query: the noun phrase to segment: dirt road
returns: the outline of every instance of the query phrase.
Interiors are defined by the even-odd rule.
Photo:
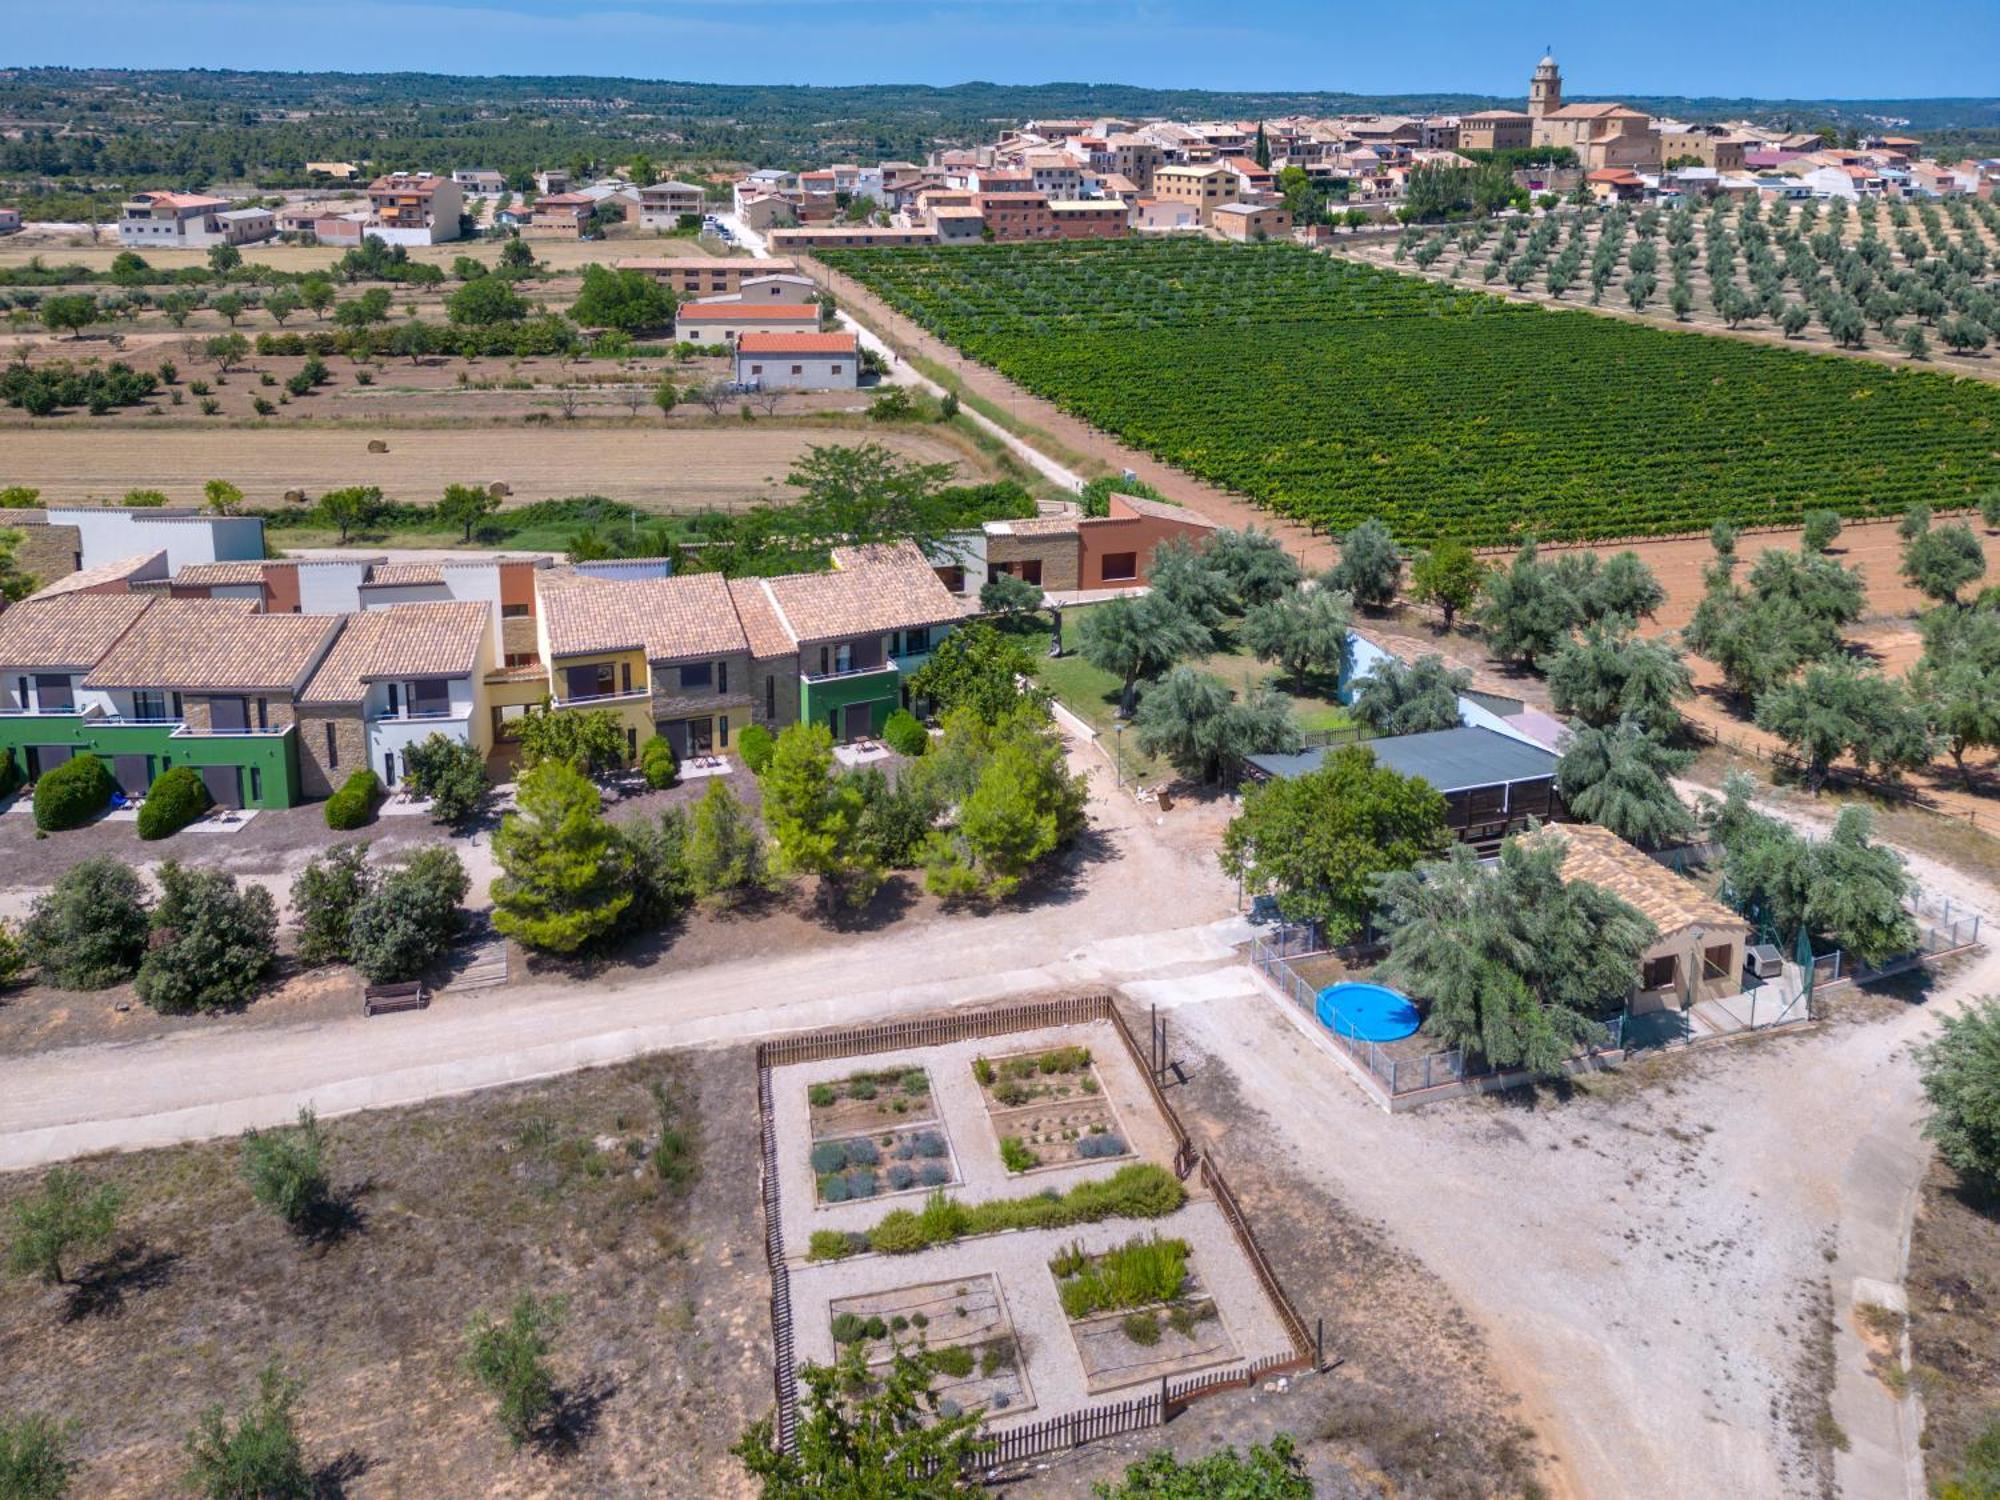
[[[1812,1034],[1672,1055],[1614,1075],[1562,1102],[1475,1102],[1392,1117],[1366,1101],[1305,1033],[1250,983],[1226,990],[1218,974],[1174,1018],[1194,1052],[1223,1062],[1270,1112],[1268,1146],[1426,1263],[1483,1326],[1502,1375],[1523,1394],[1529,1421],[1560,1456],[1570,1492],[1589,1497],[1821,1495],[1828,1458],[1816,1414],[1833,1359],[1834,1414],[1853,1446],[1832,1459],[1844,1495],[1904,1496],[1913,1436],[1844,1322],[1853,1303],[1900,1279],[1909,1200],[1927,1154],[1918,1138],[1922,1101],[1908,1047],[1934,1029],[1938,1011],[2000,988],[2000,955],[1988,953],[1949,976],[1923,1004],[1865,1022],[1833,1022]],[[1916,858],[1925,885],[2000,911],[2000,891]],[[1171,1003],[1172,983],[1151,996]]]

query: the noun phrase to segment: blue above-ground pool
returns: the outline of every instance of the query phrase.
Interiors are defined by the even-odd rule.
[[[1408,997],[1388,987],[1368,982],[1349,981],[1333,984],[1319,992],[1316,1005],[1316,1017],[1326,1028],[1347,1039],[1383,1043],[1402,1039],[1418,1031],[1421,1016]]]

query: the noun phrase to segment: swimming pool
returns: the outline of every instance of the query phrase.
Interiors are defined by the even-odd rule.
[[[1382,1043],[1402,1039],[1418,1031],[1421,1016],[1408,997],[1386,986],[1362,981],[1347,981],[1328,986],[1317,995],[1316,1016],[1324,1027],[1347,1039]]]

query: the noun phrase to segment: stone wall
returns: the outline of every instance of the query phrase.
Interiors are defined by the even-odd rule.
[[[75,525],[48,525],[43,511],[29,510],[0,510],[0,528],[17,532],[23,538],[15,551],[16,567],[35,580],[38,589],[57,582],[77,571],[82,547],[81,532]]]
[[[1075,591],[1079,586],[1079,537],[1073,533],[1024,537],[989,533],[986,543],[988,571],[998,573],[1005,565],[1037,560],[1042,564],[1041,588],[1050,591]],[[1018,566],[1009,570],[1019,574]]]
[[[301,792],[309,798],[323,798],[331,795],[355,770],[368,765],[367,742],[364,725],[357,709],[307,708],[298,711],[298,755]],[[334,756],[328,757],[327,725],[333,727]]]

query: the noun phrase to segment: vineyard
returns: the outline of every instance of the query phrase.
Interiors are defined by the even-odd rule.
[[[827,264],[864,282],[922,325],[1071,413],[1168,462],[1298,520],[1338,531],[1377,515],[1408,543],[1453,536],[1480,545],[1521,537],[1586,538],[1681,532],[1724,517],[1745,525],[1797,521],[1806,508],[1829,507],[1848,515],[1894,513],[1919,500],[1942,508],[2000,481],[2000,389],[1977,382],[1513,303],[1468,289],[1315,254],[1293,245],[1238,246],[1180,240],[820,252]]]

